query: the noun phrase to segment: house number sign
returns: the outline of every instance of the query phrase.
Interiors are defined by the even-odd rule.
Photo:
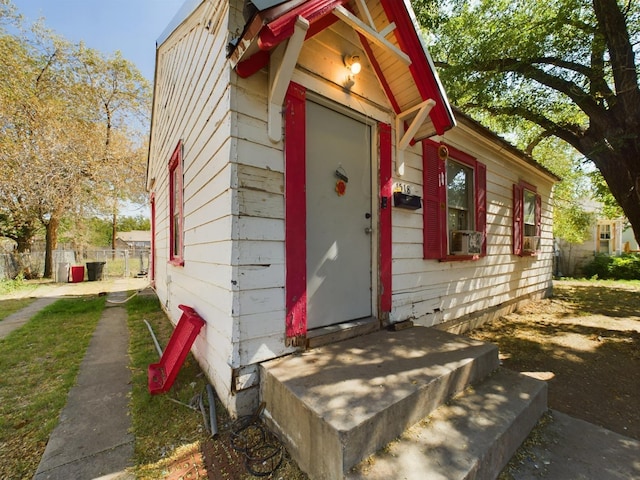
[[[397,182],[394,185],[393,191],[395,192],[399,192],[407,195],[411,195],[412,193],[412,189],[410,185],[405,183]]]

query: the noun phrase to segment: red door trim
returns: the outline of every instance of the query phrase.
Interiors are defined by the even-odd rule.
[[[306,88],[292,82],[289,86],[285,101],[285,134],[284,139],[285,165],[285,267],[286,345],[291,346],[299,346],[305,343],[307,328],[306,227],[306,190],[305,186],[306,172],[306,105]]]
[[[378,125],[379,131],[380,157],[379,175],[380,185],[380,212],[379,216],[380,228],[380,304],[380,312],[390,312],[392,308],[392,219],[391,215],[392,195],[392,148],[391,125],[381,123]]]

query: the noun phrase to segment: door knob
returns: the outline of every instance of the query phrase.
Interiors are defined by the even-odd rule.
[[[371,234],[372,232],[372,228],[370,227],[366,227],[364,230],[366,234]]]

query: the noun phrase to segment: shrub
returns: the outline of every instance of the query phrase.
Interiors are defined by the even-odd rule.
[[[593,261],[583,267],[583,272],[587,278],[592,278],[622,280],[640,280],[640,255],[636,254],[624,254],[616,257],[601,254],[597,254]]]

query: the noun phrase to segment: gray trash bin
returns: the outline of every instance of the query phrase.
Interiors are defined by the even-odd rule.
[[[69,274],[70,264],[68,263],[59,263],[57,267],[57,271],[56,280],[59,283],[65,283],[69,282]]]

